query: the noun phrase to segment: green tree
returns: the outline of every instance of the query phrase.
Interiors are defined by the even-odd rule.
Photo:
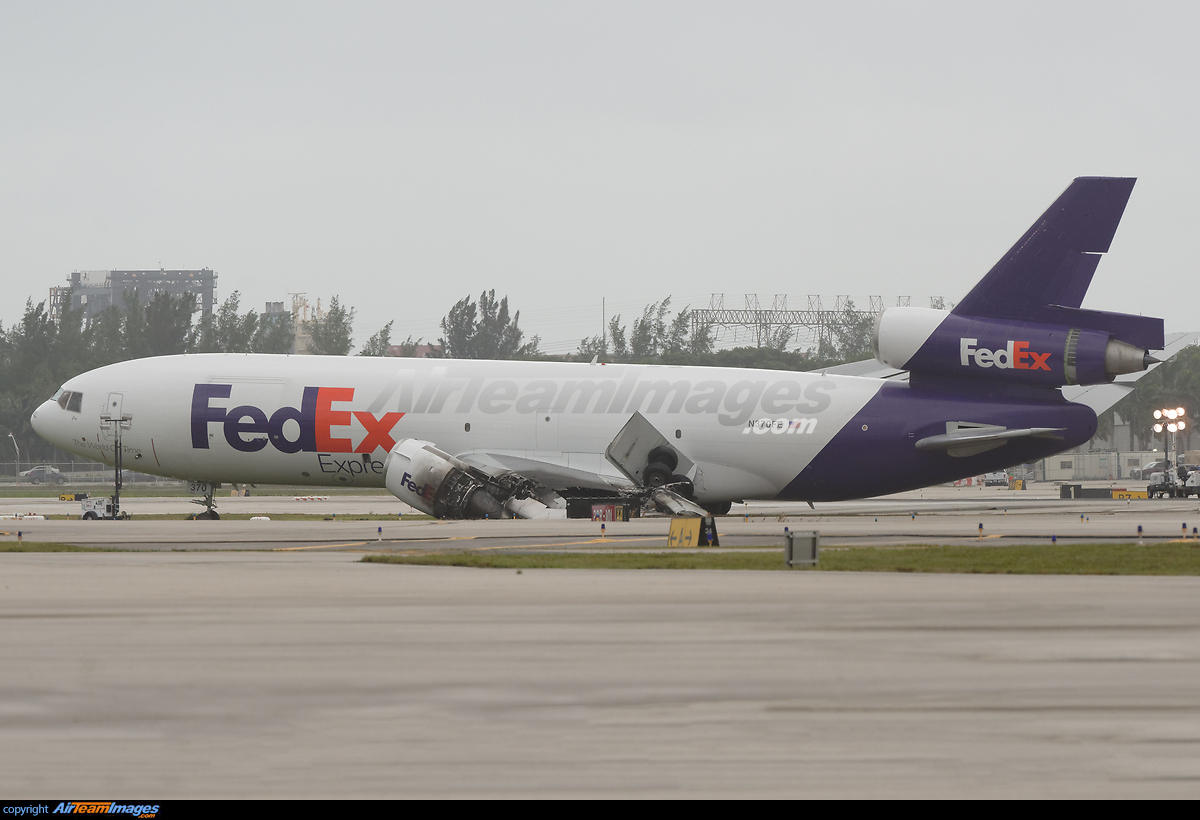
[[[356,312],[354,308],[347,309],[340,304],[339,297],[332,296],[328,308],[321,317],[304,322],[305,330],[309,334],[308,353],[315,355],[348,355],[354,346],[353,341],[353,324]]]
[[[535,336],[523,344],[523,333],[519,327],[519,311],[510,316],[507,296],[497,301],[494,289],[482,292],[477,304],[468,295],[455,304],[440,323],[444,335],[440,341],[447,357],[471,359],[502,359],[525,358],[537,355],[541,338]]]
[[[384,357],[390,355],[390,341],[391,331],[395,320],[393,320],[384,325],[377,333],[371,336],[357,355],[362,356]]]
[[[614,358],[620,360],[627,356],[629,351],[626,335],[626,327],[620,324],[621,315],[617,314],[613,318],[609,320],[608,331],[608,338],[610,342]]]
[[[127,360],[124,335],[124,314],[118,306],[111,306],[91,317],[84,334],[90,351],[91,364],[96,367]]]
[[[398,345],[399,351],[397,354],[400,357],[411,357],[416,353],[416,348],[422,344],[423,338],[415,338],[410,334],[405,340]]]
[[[583,358],[603,357],[607,358],[608,350],[607,337],[598,335],[582,339],[578,348],[578,355]]]
[[[635,359],[655,358],[664,351],[667,334],[666,315],[672,298],[668,297],[660,302],[648,304],[644,309],[642,317],[635,320],[629,336],[630,355]]]
[[[240,312],[240,292],[235,290],[222,304],[218,310],[214,311],[201,322],[197,347],[197,352],[208,353],[253,353],[253,343],[258,327],[258,313],[252,310],[243,315]]]
[[[713,325],[707,323],[692,331],[693,312],[687,306],[668,321],[671,296],[647,305],[639,318],[635,319],[627,339],[625,326],[621,325],[620,313],[609,319],[606,337],[595,336],[581,340],[577,353],[582,357],[602,356],[617,361],[670,361],[677,364],[700,364],[703,357],[712,354],[714,335]]]
[[[144,308],[143,341],[142,355],[153,356],[182,354],[188,352],[195,343],[195,332],[193,326],[193,317],[198,308],[195,294],[189,293],[174,297],[164,291],[158,291]]]
[[[62,382],[76,374],[77,360],[62,357],[70,349],[59,343],[57,327],[47,314],[45,301],[34,306],[29,299],[21,323],[1,334],[0,353],[3,357],[0,372],[0,431],[6,442],[9,432],[16,438],[24,461],[44,460],[54,449],[35,433],[30,424],[30,417],[39,405],[56,394]],[[7,449],[11,445],[0,444]]]
[[[264,313],[259,315],[257,328],[252,344],[252,349],[255,353],[278,354],[291,353],[295,337],[295,333],[292,314],[286,311],[277,313]]]

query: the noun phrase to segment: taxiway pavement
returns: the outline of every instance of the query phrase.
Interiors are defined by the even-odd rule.
[[[669,571],[494,570],[365,564],[345,552],[0,553],[0,793],[9,799],[78,794],[187,798],[554,797],[1195,797],[1200,790],[1200,578]]]
[[[31,540],[134,549],[363,549],[396,550],[464,548],[639,548],[665,546],[670,520],[659,516],[604,524],[583,520],[545,521],[465,521],[399,520],[399,514],[411,511],[391,496],[332,496],[320,502],[273,496],[221,499],[221,513],[274,515],[297,513],[313,516],[304,520],[253,521],[224,519],[219,521],[144,520],[144,516],[195,511],[186,498],[134,498],[123,505],[135,516],[132,521],[0,520],[0,541],[16,539],[18,533]],[[987,488],[934,488],[877,499],[819,504],[813,509],[800,503],[760,502],[735,506],[731,515],[716,519],[722,546],[781,546],[784,528],[819,531],[824,546],[881,546],[918,543],[991,545],[1061,541],[1137,541],[1158,541],[1193,537],[1193,528],[1200,536],[1200,499],[1062,500],[1053,485],[1038,486],[1027,493]],[[0,514],[30,513],[61,514],[78,510],[78,504],[54,500],[0,499]],[[359,520],[368,513],[394,515],[394,520]]]

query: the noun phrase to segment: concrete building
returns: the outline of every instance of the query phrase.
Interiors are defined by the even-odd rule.
[[[65,287],[50,288],[49,310],[51,318],[57,322],[69,295],[72,308],[82,310],[86,321],[112,306],[123,307],[126,301],[136,291],[142,303],[147,303],[159,292],[165,292],[175,297],[188,293],[195,294],[202,317],[210,315],[215,304],[217,276],[211,269],[195,270],[169,270],[131,271],[99,270],[72,272]]]

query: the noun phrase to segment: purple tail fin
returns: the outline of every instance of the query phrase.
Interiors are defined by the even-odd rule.
[[[1079,309],[1102,253],[1108,251],[1136,180],[1132,178],[1082,177],[1075,179],[1042,216],[953,310],[954,315],[1052,323],[1108,332],[1120,339],[1147,349],[1161,349],[1165,339],[1162,319]]]

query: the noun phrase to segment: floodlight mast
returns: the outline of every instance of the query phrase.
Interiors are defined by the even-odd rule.
[[[1171,457],[1171,451],[1175,441],[1175,434],[1187,428],[1186,418],[1186,408],[1180,407],[1157,409],[1153,411],[1153,416],[1158,422],[1153,425],[1154,432],[1163,434],[1166,463],[1165,475],[1167,483],[1174,484],[1178,469],[1183,465],[1173,464]],[[1176,461],[1181,460],[1176,446]]]
[[[20,474],[19,466],[20,460],[20,452],[14,435],[11,431],[8,435],[11,440],[16,451],[16,464],[15,475],[16,483],[19,484]]]

